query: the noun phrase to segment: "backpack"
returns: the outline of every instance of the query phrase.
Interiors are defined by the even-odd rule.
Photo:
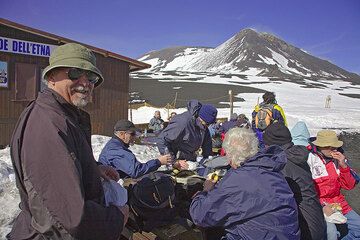
[[[191,219],[189,212],[190,205],[192,201],[192,198],[196,192],[203,190],[203,185],[205,181],[205,178],[198,175],[194,171],[188,170],[181,170],[178,174],[174,174],[173,178],[176,183],[175,188],[175,192],[177,204],[177,211],[179,216],[183,218]]]
[[[145,175],[139,179],[139,181],[133,185],[130,185],[129,190],[129,206],[135,217],[136,222],[141,232],[143,230],[149,232],[155,228],[163,226],[170,223],[176,215],[175,204],[174,206],[175,194],[175,189],[173,180],[170,176],[160,172],[154,172]]]
[[[273,113],[274,105],[270,104],[266,104],[264,105],[260,105],[255,117],[255,126],[257,129],[264,130],[273,122]]]

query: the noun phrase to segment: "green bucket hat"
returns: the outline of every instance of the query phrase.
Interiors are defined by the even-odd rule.
[[[317,133],[316,141],[311,142],[315,145],[319,147],[335,147],[337,148],[342,146],[343,144],[343,142],[338,140],[338,138],[335,131],[329,130],[322,130]]]
[[[67,43],[56,48],[52,53],[49,60],[49,65],[44,70],[42,75],[43,79],[49,71],[56,68],[63,67],[72,67],[90,71],[96,74],[100,77],[99,81],[95,85],[95,87],[99,86],[104,80],[104,79],[100,71],[96,66],[96,58],[92,51],[85,47],[79,44],[75,43]]]

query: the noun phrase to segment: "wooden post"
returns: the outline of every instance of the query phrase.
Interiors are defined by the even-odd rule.
[[[230,115],[229,119],[230,119],[232,114],[233,114],[233,94],[232,90],[229,90],[229,94],[230,108]]]
[[[129,104],[130,112],[130,121],[132,122],[133,121],[132,110],[132,104]]]

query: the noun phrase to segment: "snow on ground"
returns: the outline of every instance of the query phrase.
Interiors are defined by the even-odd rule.
[[[308,124],[310,131],[314,136],[319,129],[330,127],[338,129],[345,129],[348,131],[360,131],[360,99],[351,98],[340,95],[338,93],[357,94],[359,89],[345,82],[337,81],[320,81],[329,87],[325,89],[304,88],[297,84],[289,82],[274,82],[265,77],[249,76],[245,79],[235,77],[223,79],[219,79],[219,77],[206,77],[202,75],[202,80],[198,82],[223,83],[233,84],[249,86],[249,82],[253,83],[250,86],[276,92],[278,103],[284,108],[289,124],[290,129],[298,120],[303,120]],[[14,218],[18,213],[19,196],[15,184],[15,179],[10,157],[9,148],[0,150],[0,206],[2,206],[2,210],[0,210],[0,239],[4,239],[6,234],[10,231],[12,222]],[[234,112],[239,113],[244,113],[250,117],[254,106],[261,94],[249,93],[243,93],[236,97],[244,98],[246,102],[234,101]],[[150,159],[156,158],[159,154],[157,149],[151,146],[137,145],[130,147],[140,161],[144,162]],[[133,123],[148,123],[156,109],[149,107],[143,107],[132,111]],[[95,160],[97,159],[104,145],[111,138],[107,136],[92,135],[92,142]],[[219,108],[218,117],[229,117],[229,108]],[[324,109],[325,99],[329,94],[332,98],[331,109]],[[160,109],[163,118],[166,119],[168,113],[166,109]],[[180,113],[187,109],[171,109],[169,113],[173,111]],[[229,81],[234,81],[238,83],[229,83]]]
[[[239,86],[247,86],[275,92],[278,103],[284,109],[290,128],[294,126],[297,121],[301,120],[307,123],[311,133],[314,134],[320,129],[327,128],[333,128],[339,130],[344,129],[348,131],[360,131],[360,108],[358,107],[360,103],[360,99],[347,97],[339,94],[358,94],[358,88],[347,82],[323,80],[316,82],[324,84],[328,88],[306,88],[303,86],[295,83],[289,82],[270,81],[267,77],[255,76],[247,76],[247,79],[232,76],[232,78],[222,78],[219,76],[203,76],[202,80],[195,81],[199,83],[226,84]],[[256,93],[243,93],[235,96],[234,103],[234,112],[239,113],[245,113],[249,118],[259,98],[261,103],[261,99],[262,94]],[[143,107],[132,111],[133,123],[145,123],[149,121],[155,110],[160,110],[164,119],[167,119],[167,109],[157,109],[149,107]],[[230,113],[228,108],[219,108],[218,117],[229,117]],[[329,94],[331,97],[331,109],[325,108],[325,99]],[[189,81],[184,78],[180,79],[160,80],[164,82],[170,81],[182,82]],[[174,109],[175,112],[180,113],[187,109]],[[237,101],[237,97],[245,99],[244,102]],[[192,74],[191,77],[194,78],[200,75]],[[305,80],[309,83],[311,80]],[[169,112],[173,111],[171,108]]]
[[[0,239],[5,239],[6,234],[11,230],[12,223],[14,219],[20,211],[18,207],[20,200],[19,194],[15,184],[15,177],[13,169],[11,162],[10,153],[10,148],[8,147],[0,151],[0,207],[1,205],[0,214]],[[130,147],[130,148],[137,157],[138,160],[142,162],[146,162],[147,160],[154,159],[158,157],[160,153],[156,148],[152,146],[140,145],[135,145]],[[94,156],[97,161],[102,149],[110,137],[106,136],[96,135],[92,135],[92,144]]]

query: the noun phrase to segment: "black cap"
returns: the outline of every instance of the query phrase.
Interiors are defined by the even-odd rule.
[[[265,144],[269,146],[272,145],[277,145],[281,146],[288,143],[292,142],[292,139],[291,134],[288,128],[283,124],[278,122],[274,122],[274,123],[267,127],[263,135],[263,140]]]
[[[114,131],[138,131],[138,130],[132,122],[128,120],[122,119],[124,120],[120,120],[115,124],[114,129]]]

